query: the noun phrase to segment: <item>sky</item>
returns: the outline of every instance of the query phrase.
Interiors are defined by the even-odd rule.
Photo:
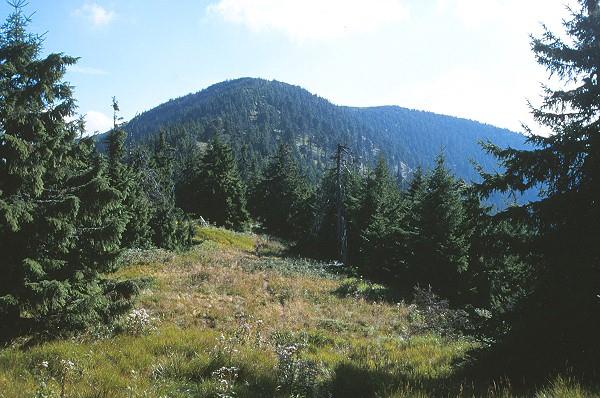
[[[561,31],[561,20],[568,17],[567,5],[577,6],[574,0],[30,0],[26,12],[33,13],[30,31],[45,34],[44,53],[60,52],[80,58],[77,65],[69,68],[65,78],[74,86],[80,114],[85,115],[87,132],[105,131],[112,126],[111,98],[117,96],[123,118],[127,120],[168,100],[198,91],[220,81],[242,77],[273,79],[301,86],[338,105],[361,106],[395,105],[467,118],[518,131],[524,122],[537,130],[530,117],[527,102],[539,103],[542,83],[548,83],[548,74],[536,61],[530,49],[530,34],[540,35],[542,22],[555,32]],[[12,9],[2,1],[0,15],[5,19]]]

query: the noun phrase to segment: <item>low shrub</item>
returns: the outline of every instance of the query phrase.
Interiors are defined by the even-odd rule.
[[[451,309],[448,301],[439,297],[432,291],[431,287],[423,288],[416,286],[414,289],[414,294],[413,303],[408,306],[408,314],[410,329],[410,334],[415,335],[429,333],[434,333],[443,336],[460,336],[465,331],[473,328],[467,312],[461,309]]]

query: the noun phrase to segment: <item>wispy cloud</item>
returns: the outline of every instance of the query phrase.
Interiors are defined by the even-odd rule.
[[[113,126],[113,121],[110,117],[103,113],[98,111],[90,110],[84,115],[86,134],[89,135],[98,132],[102,133],[107,131]]]
[[[107,9],[101,6],[96,3],[86,3],[81,7],[74,11],[74,15],[84,18],[91,22],[93,26],[98,27],[107,25],[112,22],[115,17],[115,12]]]
[[[75,65],[73,65],[68,67],[68,71],[80,74],[91,75],[106,75],[109,73],[108,72],[102,69],[91,67]]]
[[[218,0],[207,7],[208,14],[218,15],[226,21],[243,25],[255,32],[268,31],[280,31],[295,41],[339,38],[350,34],[376,31],[386,26],[404,21],[409,15],[408,7],[403,0]]]

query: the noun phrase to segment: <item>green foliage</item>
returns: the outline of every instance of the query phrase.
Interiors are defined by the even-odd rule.
[[[339,259],[339,243],[337,239],[337,206],[336,199],[337,189],[336,185],[337,179],[336,170],[333,168],[324,174],[317,188],[315,195],[315,212],[312,239],[304,250],[314,256],[331,259]],[[342,190],[341,197],[344,216],[348,232],[349,263],[353,264],[357,260],[360,250],[361,235],[364,224],[363,220],[359,218],[360,209],[363,204],[365,192],[364,174],[355,167],[344,167],[341,171],[341,182]]]
[[[29,328],[58,335],[108,321],[127,308],[131,293],[103,280],[100,275],[115,269],[125,220],[120,216],[123,209],[118,190],[112,186],[105,163],[95,154],[91,139],[75,139],[83,133],[82,120],[67,122],[75,113],[75,103],[70,86],[62,80],[67,66],[75,63],[76,59],[55,53],[40,59],[42,38],[26,33],[28,20],[23,13],[22,3],[17,1],[14,11],[3,26],[0,38],[0,151],[0,250],[2,254],[0,288],[0,338],[5,338]]]
[[[149,224],[153,209],[147,194],[144,190],[142,171],[136,167],[140,164],[125,164],[125,145],[126,134],[116,122],[117,118],[118,104],[113,97],[113,103],[115,124],[113,129],[108,133],[106,143],[108,163],[108,174],[111,180],[111,184],[119,191],[124,209],[120,215],[126,224],[122,237],[122,246],[127,248],[134,247],[148,247],[151,243],[151,230]]]
[[[139,152],[134,167],[142,178],[144,189],[153,206],[149,222],[152,242],[155,246],[168,249],[179,249],[190,245],[193,234],[193,230],[191,222],[175,204],[175,185],[173,177],[173,158],[172,149],[167,142],[164,134],[160,134],[159,138],[155,144],[154,151],[149,159],[144,151]]]
[[[355,169],[345,169],[342,177],[344,210],[348,229],[350,260],[363,274],[376,279],[391,282],[409,293],[414,285],[433,286],[434,290],[455,304],[474,303],[477,283],[486,284],[488,275],[476,267],[470,268],[471,260],[475,264],[482,254],[471,250],[471,241],[476,238],[474,232],[484,209],[479,208],[479,201],[471,195],[462,181],[456,179],[445,166],[444,158],[440,154],[435,168],[425,175],[418,169],[406,192],[401,191],[396,180],[389,171],[385,160],[380,158],[374,169],[362,174]],[[336,253],[331,249],[336,247],[335,175],[333,171],[324,176],[317,195],[319,205],[316,221],[316,242],[309,250],[324,257],[336,258]]]
[[[359,298],[363,298],[367,300],[380,301],[389,297],[389,289],[382,285],[370,282],[369,281],[352,277],[354,278],[348,278],[342,281],[340,285],[335,292],[343,296],[347,296]]]
[[[298,240],[305,238],[312,221],[311,203],[313,198],[310,185],[301,173],[298,165],[289,147],[285,145],[280,145],[276,153],[272,156],[253,187],[252,192],[252,210],[257,219],[268,232],[282,238]]]
[[[436,166],[421,184],[417,179],[411,186],[411,201],[409,205],[410,211],[409,221],[411,236],[409,243],[412,255],[409,261],[409,274],[417,278],[415,282],[425,286],[430,284],[440,295],[454,300],[460,292],[460,278],[467,271],[469,263],[469,251],[470,237],[472,232],[467,221],[467,216],[463,199],[464,191],[464,184],[453,177],[446,167],[444,158],[441,154],[437,160]]]
[[[527,293],[504,319],[510,326],[508,335],[504,337],[503,353],[510,347],[512,355],[503,355],[504,359],[512,361],[509,366],[518,373],[520,365],[544,369],[567,366],[580,369],[598,368],[600,324],[597,320],[600,303],[598,296],[600,245],[600,202],[600,140],[597,111],[600,101],[598,95],[598,74],[600,51],[600,11],[597,1],[581,0],[568,19],[564,23],[565,35],[556,35],[546,30],[542,38],[532,38],[532,48],[539,63],[565,83],[564,87],[555,89],[547,88],[541,108],[533,108],[532,112],[537,122],[551,129],[553,134],[548,136],[531,134],[528,139],[535,150],[504,149],[494,144],[485,145],[486,149],[500,160],[505,169],[504,173],[490,174],[482,171],[484,182],[478,187],[486,196],[496,191],[523,191],[534,187],[541,188],[540,200],[525,206],[515,206],[501,213],[498,217],[529,228],[532,232],[526,241],[533,280]]]
[[[389,274],[401,272],[404,265],[407,249],[405,244],[407,231],[403,230],[405,218],[405,208],[406,204],[402,199],[397,183],[390,174],[384,158],[380,157],[372,173],[367,176],[365,183],[365,192],[363,202],[359,211],[358,222],[361,227],[360,238],[360,258],[366,273],[372,272],[375,267],[375,273],[385,272]]]
[[[219,243],[225,246],[228,246],[247,251],[253,251],[255,248],[255,239],[251,236],[247,234],[237,233],[223,228],[207,227],[197,227],[195,236],[197,240],[202,241],[207,240]]]
[[[197,202],[194,212],[213,222],[217,225],[238,230],[243,230],[250,218],[246,209],[245,187],[240,178],[236,160],[230,147],[215,136],[202,158],[197,178],[192,180],[197,192],[192,196]]]

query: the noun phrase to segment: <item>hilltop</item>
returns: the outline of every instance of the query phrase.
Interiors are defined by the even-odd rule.
[[[345,144],[351,149],[355,159],[362,163],[372,165],[380,154],[384,155],[393,171],[405,178],[417,167],[432,168],[436,155],[444,151],[450,169],[460,177],[468,181],[479,179],[471,161],[481,164],[487,170],[497,170],[496,160],[482,151],[479,141],[491,141],[503,147],[525,148],[525,136],[511,131],[465,119],[393,106],[362,108],[336,105],[300,87],[281,82],[252,78],[241,78],[215,84],[201,91],[168,101],[133,118],[124,127],[128,134],[128,143],[132,145],[150,141],[162,130],[169,132],[169,138],[178,153],[185,152],[188,146],[206,142],[218,132],[226,138],[245,167],[251,169],[262,165],[265,155],[271,154],[280,142],[291,144],[309,177],[317,177],[329,164],[330,158],[337,144]]]

